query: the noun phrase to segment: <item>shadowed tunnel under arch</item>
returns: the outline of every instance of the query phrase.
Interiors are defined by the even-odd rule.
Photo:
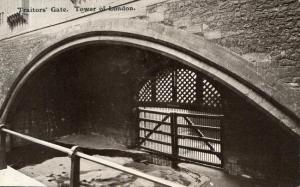
[[[182,65],[203,73],[211,79],[218,80],[227,100],[226,122],[224,124],[224,169],[234,174],[235,170],[233,166],[239,160],[236,167],[245,167],[248,173],[254,176],[257,171],[261,172],[263,176],[271,177],[283,173],[280,168],[284,165],[292,171],[296,170],[295,166],[290,163],[286,163],[284,157],[290,160],[296,160],[297,145],[294,138],[289,136],[289,131],[282,130],[277,120],[264,113],[250,102],[226,86],[222,80],[203,70],[209,70],[209,67],[198,70],[195,64],[184,62],[177,57],[164,53],[158,52],[156,47],[150,50],[147,48],[114,41],[110,38],[100,37],[105,38],[105,42],[90,42],[64,49],[50,55],[39,64],[34,64],[28,76],[20,86],[19,91],[15,93],[15,100],[11,101],[13,110],[9,110],[6,120],[13,129],[45,139],[52,140],[58,137],[74,133],[99,133],[110,138],[113,142],[120,143],[126,146],[136,145],[136,121],[133,109],[136,105],[134,97],[137,93],[140,83],[152,76],[158,71],[174,64]],[[293,147],[288,155],[284,151],[286,146]],[[15,146],[23,144],[15,140]],[[278,144],[280,144],[280,153],[278,153]],[[293,173],[288,173],[288,177],[292,177]],[[261,163],[253,168],[254,163]],[[274,166],[274,162],[279,163]],[[184,59],[188,59],[185,55]]]
[[[223,153],[227,154],[224,167],[231,173],[248,171],[254,175],[255,171],[261,171],[257,174],[271,172],[275,177],[279,172],[284,174],[286,170],[295,171],[296,165],[286,161],[287,157],[297,163],[299,131],[299,119],[292,109],[293,98],[283,99],[291,94],[285,89],[279,90],[277,94],[271,87],[271,91],[266,88],[268,84],[247,61],[236,55],[197,36],[178,31],[158,24],[150,24],[133,20],[93,20],[93,22],[88,21],[78,25],[72,22],[62,26],[56,30],[51,31],[47,37],[38,33],[28,34],[28,37],[39,37],[31,51],[16,60],[22,59],[20,63],[11,63],[13,75],[5,77],[5,92],[0,94],[5,95],[5,100],[1,107],[1,122],[14,125],[18,119],[14,122],[10,120],[15,113],[18,100],[26,103],[27,97],[23,97],[23,101],[19,97],[25,86],[30,85],[30,79],[45,70],[39,78],[52,72],[45,67],[50,64],[55,64],[56,69],[59,73],[58,79],[44,79],[44,84],[51,84],[55,80],[62,88],[54,87],[57,91],[56,95],[64,95],[65,85],[69,88],[68,94],[73,94],[77,84],[72,84],[68,81],[62,84],[62,80],[68,80],[68,75],[78,73],[82,68],[78,59],[84,60],[92,54],[87,49],[91,50],[97,46],[120,46],[106,54],[117,59],[119,54],[124,54],[124,49],[128,48],[141,50],[143,54],[151,53],[153,58],[157,56],[171,62],[182,64],[202,73],[221,84],[228,93],[227,98],[232,104],[228,113],[227,132],[225,139],[227,150]],[[84,86],[91,72],[95,75],[109,73],[110,65],[97,69],[87,65],[85,75],[87,79],[79,84]],[[107,81],[106,86],[116,85],[118,81],[122,82],[125,78],[121,76],[116,78],[115,82],[111,82],[107,79],[101,79]],[[89,97],[82,95],[84,99],[73,97],[73,101],[69,100],[71,105],[77,99],[88,102],[87,106],[93,105],[90,100],[85,100]],[[76,67],[72,62],[64,63],[60,59],[67,59],[68,54],[72,54]],[[130,72],[130,68],[120,71],[124,67],[117,65],[119,74]],[[132,144],[126,140],[132,135],[128,132],[121,141],[126,144]],[[62,97],[56,104],[63,105],[67,98]],[[72,115],[84,120],[77,112],[76,106]],[[154,59],[146,62],[151,67],[157,63]],[[71,112],[62,106],[62,115]],[[128,108],[119,113],[127,111],[127,117],[133,114]],[[61,122],[69,119],[56,116]],[[286,154],[285,147],[294,147]],[[136,70],[142,77],[146,72]],[[153,67],[153,72],[164,65],[160,64],[157,68]],[[86,114],[90,113],[85,111],[83,116],[92,119]],[[41,92],[41,98],[49,93]],[[97,85],[96,81],[89,81],[93,85]],[[269,150],[266,154],[259,150]],[[257,162],[262,163],[258,166],[253,167]],[[271,164],[275,162],[279,163],[275,167]],[[118,102],[109,102],[106,104],[115,104]],[[92,115],[97,116],[96,109]],[[146,59],[138,55],[140,60]],[[35,83],[39,83],[39,79],[35,79]],[[30,89],[30,93],[34,93],[34,89]],[[40,99],[36,96],[32,101]],[[94,62],[90,57],[87,61]],[[121,135],[115,132],[115,137]],[[265,165],[269,167],[265,170],[263,169]],[[119,130],[117,124],[114,129]],[[76,83],[78,79],[72,79]],[[115,101],[119,98],[115,95]],[[280,146],[278,154],[278,143]],[[244,138],[239,139],[243,134]],[[85,88],[90,91],[90,87]],[[257,148],[256,145],[263,146]],[[292,175],[290,171],[287,175]],[[98,53],[94,51],[94,55]]]

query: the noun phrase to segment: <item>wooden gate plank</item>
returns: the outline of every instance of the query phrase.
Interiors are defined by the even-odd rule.
[[[204,137],[205,137],[203,133],[197,129],[192,126],[194,125],[193,124],[187,117],[183,117],[188,123],[191,127],[193,127],[193,130],[199,135],[197,136]],[[204,140],[205,144],[212,150],[215,151],[215,150],[211,144],[207,141]]]
[[[155,131],[163,124],[159,122],[158,123],[153,130],[146,135],[143,140],[139,142],[139,145],[142,145]],[[167,115],[162,119],[162,122],[164,122],[171,116]]]

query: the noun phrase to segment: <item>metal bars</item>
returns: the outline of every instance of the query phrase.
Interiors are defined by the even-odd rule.
[[[224,115],[214,114],[207,114],[201,113],[195,114],[195,110],[193,114],[183,113],[179,113],[180,109],[176,109],[177,112],[172,111],[171,109],[167,110],[156,108],[156,110],[138,109],[139,133],[139,147],[156,154],[167,155],[172,161],[172,166],[175,167],[180,160],[195,162],[215,166],[222,167],[221,139],[221,122]]]
[[[1,140],[0,141],[0,171],[1,169],[5,169],[7,168],[6,159],[6,133],[2,131],[0,131]],[[4,125],[0,125],[0,130],[4,128]]]
[[[74,146],[71,148],[72,154],[69,155],[69,156],[71,159],[71,168],[70,181],[70,185],[71,187],[75,187],[80,186],[80,157],[77,156],[76,153],[78,151],[79,147],[78,146]]]

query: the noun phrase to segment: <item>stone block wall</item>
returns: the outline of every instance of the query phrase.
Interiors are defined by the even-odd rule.
[[[146,19],[150,21],[157,22],[167,25],[198,35],[202,36],[208,40],[240,55],[254,65],[258,73],[265,75],[265,80],[271,83],[275,80],[293,89],[298,96],[300,92],[300,52],[299,47],[300,39],[300,2],[296,0],[198,0],[171,0],[148,6]],[[295,106],[296,111],[300,110],[300,106]]]

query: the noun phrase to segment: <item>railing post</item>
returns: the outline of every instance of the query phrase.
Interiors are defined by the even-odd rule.
[[[68,156],[71,158],[71,164],[70,181],[70,187],[79,187],[80,185],[80,157],[77,156],[76,153],[78,151],[79,147],[77,146],[73,146],[71,149],[72,153]]]
[[[6,159],[6,133],[1,130],[3,127],[4,129],[4,126],[6,125],[2,124],[0,126],[0,134],[1,138],[0,143],[0,171],[1,169],[5,169],[7,168]]]
[[[171,140],[172,144],[172,168],[178,168],[178,145],[177,128],[177,117],[176,113],[170,113],[171,117],[171,134],[172,136]]]
[[[135,113],[136,115],[136,129],[135,133],[136,132],[135,147],[139,147],[140,146],[139,141],[140,143],[140,119],[139,121],[140,117],[140,114],[139,107],[136,107]]]

